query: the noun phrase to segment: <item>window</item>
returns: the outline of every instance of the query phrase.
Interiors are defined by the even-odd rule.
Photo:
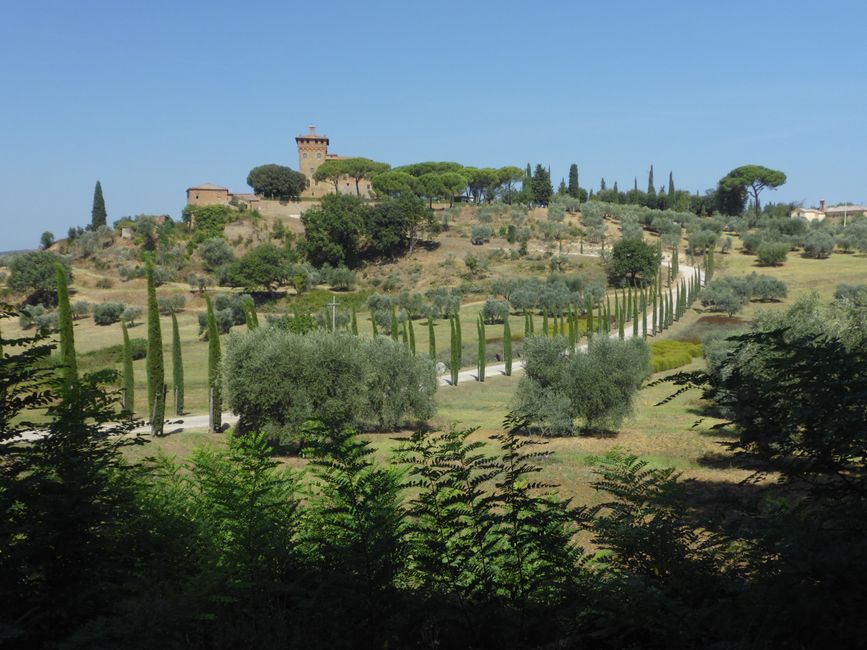
[[[317,159],[321,159],[322,156],[321,152],[318,152],[316,155],[316,157]]]
[[[302,157],[304,158],[302,159],[307,159],[307,152],[303,152]]]

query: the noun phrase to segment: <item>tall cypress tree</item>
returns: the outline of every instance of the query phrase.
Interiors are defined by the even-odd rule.
[[[460,372],[461,364],[460,344],[458,342],[458,334],[457,327],[455,323],[456,316],[452,316],[449,320],[449,326],[451,330],[451,335],[449,338],[449,350],[450,354],[449,361],[449,367],[452,377],[452,386],[458,386],[458,373]]]
[[[434,325],[433,317],[429,315],[428,320],[429,351],[430,358],[435,361],[436,359],[436,345]]]
[[[97,180],[94,191],[92,210],[92,214],[91,227],[95,230],[101,226],[105,226],[107,221],[107,215],[106,208],[100,181]]]
[[[123,339],[123,400],[122,404],[124,410],[133,413],[135,409],[135,394],[134,371],[131,344],[125,320],[121,319],[121,324]]]
[[[573,163],[569,167],[568,186],[567,191],[569,195],[574,198],[580,198],[580,192],[578,170],[577,164]]]
[[[358,336],[358,332],[357,315],[355,306],[353,306],[351,313],[351,332],[353,335]]]
[[[668,190],[669,208],[672,209],[673,207],[673,203],[675,196],[675,189],[672,172],[670,170],[669,179]]]
[[[486,336],[484,319],[481,313],[478,318],[477,326],[478,340],[478,380],[483,383],[485,379],[486,361]]]
[[[259,327],[258,318],[255,309],[255,304],[251,298],[244,301],[243,307],[246,325],[249,332]]]
[[[146,272],[147,278],[148,306],[148,337],[147,360],[148,392],[148,415],[151,419],[151,431],[155,437],[163,434],[165,410],[165,384],[163,350],[159,312],[155,289],[153,265],[148,263]]]
[[[393,340],[397,341],[399,338],[399,328],[397,315],[395,306],[393,304],[391,307],[391,336]]]
[[[221,357],[221,350],[219,336],[212,302],[209,295],[206,299],[207,305],[208,359],[208,383],[210,399],[209,401],[211,417],[211,432],[219,432],[222,428],[222,384],[220,371]]]
[[[411,319],[408,319],[409,349],[414,356],[416,353],[416,343],[413,323]]]
[[[655,207],[657,195],[656,194],[656,189],[654,183],[654,177],[653,166],[652,164],[649,171],[648,180],[648,188],[647,193],[648,203],[651,207]]]
[[[504,319],[503,345],[503,349],[505,365],[505,372],[506,376],[511,376],[512,372],[512,346],[510,324],[510,320],[508,316]]]
[[[66,383],[71,385],[77,381],[77,364],[74,340],[73,323],[69,298],[66,273],[61,264],[55,262],[55,270],[57,289],[61,361],[64,368],[63,372]]]
[[[175,407],[175,415],[182,415],[184,411],[184,375],[181,345],[178,323],[174,309],[171,314],[172,326],[172,361]]]

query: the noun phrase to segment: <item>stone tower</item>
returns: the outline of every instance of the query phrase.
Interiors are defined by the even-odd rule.
[[[298,154],[298,168],[308,179],[311,188],[316,186],[313,175],[320,164],[326,160],[329,141],[328,136],[316,134],[315,125],[310,125],[306,134],[300,135],[295,138],[297,144]]]

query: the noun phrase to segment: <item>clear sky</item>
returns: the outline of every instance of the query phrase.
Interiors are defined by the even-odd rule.
[[[702,192],[735,166],[754,162],[785,171],[789,182],[765,200],[867,202],[867,1],[578,1],[299,2],[66,1],[4,2],[0,31],[0,226],[0,250],[36,246],[43,229],[63,238],[69,226],[89,223],[94,181],[102,181],[110,221],[138,213],[181,214],[187,186],[211,181],[242,193],[248,170],[264,162],[297,166],[294,137],[312,123],[331,138],[331,151],[399,164],[423,160],[452,160],[475,166],[550,164],[555,185],[576,161],[583,186],[598,187],[600,179],[645,188],[651,163],[660,186],[672,169],[677,187]]]

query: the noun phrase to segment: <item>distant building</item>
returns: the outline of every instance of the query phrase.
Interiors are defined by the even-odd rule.
[[[199,205],[228,204],[230,200],[230,193],[228,189],[211,183],[205,183],[198,186],[191,187],[186,190],[187,194],[187,205]]]
[[[845,222],[854,217],[863,216],[867,215],[867,206],[850,204],[825,207],[825,201],[821,200],[818,208],[798,208],[792,212],[791,216],[803,218],[812,221],[819,221],[829,218]]]
[[[334,193],[335,187],[332,182],[318,182],[314,179],[314,175],[319,166],[325,161],[352,158],[348,156],[342,156],[328,152],[329,138],[324,135],[316,133],[316,127],[312,124],[308,129],[308,133],[300,135],[295,138],[298,154],[298,169],[308,178],[308,188],[301,196],[315,198]],[[342,194],[356,194],[356,189],[355,179],[345,176],[338,181],[338,191]],[[363,197],[369,197],[371,193],[371,185],[367,179],[362,179],[358,185],[358,190]]]
[[[305,198],[318,198],[335,192],[335,185],[331,182],[316,182],[314,175],[319,166],[326,161],[350,158],[328,152],[329,138],[321,134],[317,134],[315,126],[310,125],[307,133],[295,137],[298,156],[298,169],[308,179],[308,187],[301,195]],[[258,210],[261,197],[250,193],[232,193],[228,188],[209,183],[204,183],[187,189],[187,205],[236,205]],[[353,178],[345,176],[338,180],[338,191],[342,194],[356,194],[356,184]],[[371,197],[371,185],[368,179],[361,179],[358,184],[358,190],[362,197]]]

